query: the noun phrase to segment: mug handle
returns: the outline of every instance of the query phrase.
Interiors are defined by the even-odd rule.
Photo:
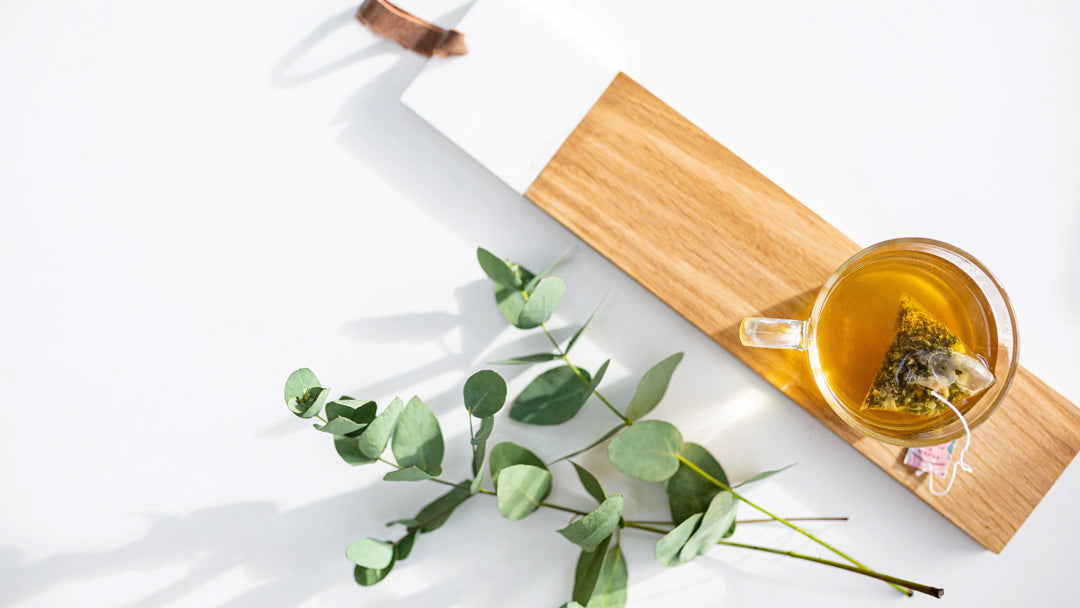
[[[743,345],[755,347],[784,349],[805,350],[808,340],[808,333],[809,323],[805,321],[783,319],[750,317],[743,320],[740,326],[740,338]]]

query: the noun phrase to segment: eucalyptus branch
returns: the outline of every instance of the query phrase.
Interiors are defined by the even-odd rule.
[[[907,592],[908,589],[941,598],[944,592],[942,589],[920,584],[870,570],[864,567],[852,566],[795,552],[748,544],[722,540],[717,542],[718,545],[737,547],[772,553],[813,562],[841,569],[884,581]],[[659,522],[624,520],[625,527],[666,535],[671,531],[653,527],[649,524],[671,525],[673,522]],[[537,506],[587,517],[589,512],[541,501]],[[803,520],[825,520],[830,521],[847,520],[847,517],[827,517],[825,518],[789,518]],[[429,480],[446,485],[453,486],[457,485],[432,476]],[[754,523],[774,521],[780,518],[775,518],[766,520],[745,520],[740,523]],[[481,488],[479,493],[496,497],[496,492]],[[393,463],[381,458],[379,460],[398,469],[403,468]]]
[[[620,546],[623,527],[664,535],[653,551],[657,562],[668,567],[686,563],[720,545],[759,551],[822,564],[886,582],[910,596],[913,590],[940,598],[943,590],[875,572],[791,522],[796,521],[844,521],[846,517],[781,518],[742,496],[728,482],[722,467],[704,446],[688,442],[674,425],[660,420],[643,419],[659,405],[683,353],[671,354],[644,373],[624,411],[620,411],[598,390],[611,359],[603,363],[591,375],[567,356],[593,317],[586,321],[563,348],[546,326],[567,287],[561,278],[546,275],[550,268],[538,276],[481,248],[476,254],[482,270],[495,282],[494,296],[500,311],[511,324],[521,329],[540,328],[555,349],[502,361],[498,364],[530,364],[561,360],[563,364],[539,373],[512,402],[508,416],[521,423],[542,427],[564,423],[574,417],[594,394],[621,422],[588,446],[546,464],[529,449],[506,440],[488,449],[497,414],[507,403],[507,384],[500,375],[487,369],[476,372],[464,383],[463,402],[468,415],[472,478],[456,483],[440,478],[445,448],[438,417],[416,396],[406,404],[396,398],[380,411],[375,403],[344,396],[328,403],[329,392],[309,369],[298,369],[287,379],[284,395],[287,406],[299,418],[320,420],[315,429],[333,438],[334,449],[346,463],[355,467],[379,461],[394,469],[383,478],[395,482],[431,481],[451,489],[421,508],[413,518],[390,522],[406,526],[406,535],[392,542],[366,537],[348,546],[345,556],[355,564],[354,577],[359,585],[375,585],[410,554],[419,534],[429,534],[445,524],[459,505],[479,494],[495,497],[501,516],[517,521],[542,508],[575,515],[558,533],[580,548],[570,605],[601,605],[620,608],[626,603],[627,565]],[[547,502],[554,481],[549,466],[608,442],[607,457],[617,470],[634,479],[664,485],[672,520],[625,520],[623,495],[609,495],[591,472],[571,461],[583,488],[599,505],[588,511]],[[727,540],[737,525],[775,521],[785,525],[854,564],[850,565],[799,553]],[[735,519],[741,501],[767,515],[768,519]],[[482,488],[483,469],[489,469],[494,489]],[[753,476],[746,484],[780,472],[769,471]],[[382,455],[390,446],[394,460]]]
[[[588,515],[589,512],[541,501],[539,506],[562,511],[582,516]],[[632,527],[639,527],[643,525],[675,525],[669,521],[633,520],[623,520],[626,525]],[[847,521],[849,517],[805,517],[787,518],[788,521],[794,520],[805,521]],[[456,487],[459,485],[437,477],[428,477],[426,480],[452,487]],[[739,520],[735,523],[766,523],[776,521],[773,519],[751,519],[747,520]],[[381,457],[377,460],[399,470],[404,468],[391,461]],[[478,493],[495,496],[496,492],[479,487]]]
[[[755,545],[721,540],[716,544],[766,552],[814,562],[877,579],[901,588],[906,593],[911,594],[908,590],[920,592],[940,599],[944,593],[943,589],[909,581],[870,570],[790,551]],[[631,528],[648,531],[664,535],[668,534],[668,531],[643,525],[626,522],[626,526]]]
[[[680,462],[705,479],[725,491],[730,492],[732,496],[764,514],[770,518],[794,530],[846,560],[861,569],[870,572],[874,572],[844,552],[789,521],[776,515],[739,494],[730,486],[721,482],[684,457],[679,454],[678,458]],[[898,585],[889,583],[903,592],[908,593]]]

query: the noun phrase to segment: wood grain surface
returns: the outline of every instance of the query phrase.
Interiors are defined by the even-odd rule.
[[[1028,371],[1019,369],[1007,398],[995,414],[975,431],[977,439],[966,459],[978,472],[961,478],[946,497],[931,496],[924,478],[902,463],[903,449],[864,437],[843,423],[819,396],[804,352],[742,347],[737,330],[744,316],[807,318],[816,293],[831,273],[860,247],[627,76],[620,73],[525,194],[529,198],[820,420],[881,468],[988,549],[1000,552],[1080,449],[1080,411]]]

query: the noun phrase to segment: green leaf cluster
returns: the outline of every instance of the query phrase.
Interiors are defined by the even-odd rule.
[[[345,554],[355,565],[355,579],[362,585],[374,584],[386,576],[397,562],[409,556],[417,535],[442,527],[453,511],[468,498],[482,492],[483,470],[488,468],[500,514],[511,520],[523,519],[544,505],[552,486],[552,473],[542,459],[525,447],[506,441],[486,450],[494,425],[494,417],[507,403],[507,385],[499,373],[482,369],[468,378],[462,390],[463,404],[470,417],[471,477],[425,506],[414,518],[393,522],[406,526],[406,534],[394,542],[368,538],[350,545]],[[542,371],[511,401],[510,419],[536,426],[560,425],[574,418],[597,391],[611,362],[606,360],[592,372],[571,363],[567,357],[595,316],[595,312],[576,330],[564,347],[554,341],[544,324],[552,317],[567,288],[563,279],[548,275],[553,265],[538,275],[519,265],[478,248],[477,258],[483,272],[493,280],[496,305],[510,323],[521,329],[541,328],[552,341],[553,351],[522,356],[498,362],[507,365],[527,365],[561,361],[561,365]],[[397,465],[383,477],[387,481],[440,481],[445,448],[438,420],[424,402],[414,396],[406,405],[396,398],[379,413],[376,403],[344,397],[327,405],[328,392],[309,369],[299,370],[289,377],[285,391],[287,405],[298,417],[317,417],[325,404],[326,420],[315,428],[333,436],[336,451],[350,465],[368,464],[382,458],[389,444]],[[598,506],[557,532],[581,550],[570,604],[590,608],[624,605],[626,597],[627,567],[616,534],[623,524],[623,496],[607,494],[594,474],[572,462],[579,481]],[[681,352],[660,362],[644,374],[623,414],[616,410],[623,422],[586,449],[612,438],[608,456],[619,471],[641,480],[663,482],[676,475],[683,446],[682,435],[669,423],[642,419],[659,404],[682,357]],[[677,499],[688,506],[708,499],[695,496]]]
[[[321,387],[315,374],[309,368],[303,368],[295,371],[288,377],[284,390],[284,397],[287,405],[294,414],[302,418],[312,418],[319,414],[329,395],[328,389]]]
[[[346,557],[354,563],[354,578],[359,585],[368,586],[378,583],[387,576],[396,562],[405,560],[411,553],[418,535],[434,531],[445,524],[455,509],[472,496],[464,482],[437,498],[421,509],[413,519],[394,521],[387,525],[400,524],[406,526],[406,533],[400,538],[392,542],[369,538],[362,539],[349,546],[346,550]]]
[[[737,503],[730,491],[724,491],[715,495],[704,513],[694,513],[658,541],[655,548],[655,556],[658,562],[668,568],[684,564],[709,551],[723,538],[727,535],[734,525]]]
[[[517,264],[501,259],[481,247],[477,251],[477,258],[482,270],[494,281],[495,297],[499,309],[509,322],[520,329],[529,329],[538,327],[551,317],[566,291],[566,285],[562,278],[538,276]]]
[[[676,473],[664,481],[664,487],[667,494],[672,520],[678,525],[694,514],[704,512],[716,494],[721,493],[721,488],[712,483],[687,466],[684,462],[680,461]],[[682,445],[680,453],[682,457],[725,485],[729,484],[725,471],[717,461],[704,447],[695,443],[687,442]]]
[[[415,396],[405,404],[396,397],[380,412],[376,403],[345,396],[329,402],[329,392],[310,369],[302,368],[290,374],[283,391],[287,407],[299,418],[320,418],[314,429],[332,436],[336,452],[351,466],[382,460],[393,467],[383,480],[408,482],[432,481],[451,487],[419,510],[414,517],[389,523],[406,527],[404,535],[392,541],[366,537],[346,547],[346,558],[353,563],[355,582],[365,586],[377,583],[411,553],[418,536],[441,528],[461,504],[480,493],[494,495],[501,516],[517,521],[546,506],[580,515],[556,532],[576,547],[578,556],[568,608],[612,608],[626,605],[628,572],[621,546],[621,532],[625,526],[656,530],[623,518],[624,496],[607,492],[594,474],[575,462],[570,462],[584,490],[597,504],[590,512],[547,504],[553,481],[552,471],[538,455],[519,444],[503,441],[488,450],[496,416],[509,401],[506,381],[493,370],[479,370],[465,381],[461,398],[469,420],[469,444],[472,451],[471,477],[456,483],[441,479],[445,447],[439,420],[423,401]],[[630,401],[621,409],[599,392],[611,360],[605,360],[592,372],[571,362],[569,354],[593,319],[595,310],[563,347],[546,328],[566,290],[565,281],[549,274],[554,264],[538,274],[480,248],[476,257],[484,273],[493,281],[496,306],[511,324],[523,330],[540,328],[551,342],[552,350],[498,361],[500,365],[557,364],[537,374],[510,403],[509,418],[533,426],[561,425],[573,419],[593,397],[619,417],[620,423],[588,446],[554,461],[560,462],[607,442],[606,455],[616,470],[633,479],[660,484],[667,496],[673,526],[654,546],[655,559],[667,568],[682,565],[704,554],[733,533],[740,500],[735,488],[773,476],[787,468],[764,472],[732,487],[722,466],[704,446],[685,440],[677,427],[662,420],[646,419],[661,403],[683,355],[678,352],[656,363],[642,375]],[[494,491],[483,488],[484,470],[488,470]],[[383,458],[389,445],[395,462]]]

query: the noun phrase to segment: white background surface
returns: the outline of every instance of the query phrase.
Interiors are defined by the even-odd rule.
[[[459,387],[485,361],[541,349],[543,337],[507,329],[473,260],[476,244],[539,268],[579,241],[469,159],[396,101],[423,63],[353,23],[353,2],[77,2],[8,0],[0,5],[0,286],[0,604],[15,606],[555,606],[569,593],[576,550],[552,531],[567,521],[551,511],[508,523],[483,496],[465,505],[376,588],[355,587],[342,549],[355,538],[384,535],[383,521],[410,516],[440,488],[380,482],[381,468],[352,469],[337,460],[329,440],[286,412],[280,389],[290,370],[309,365],[335,390],[380,401],[420,393],[440,415],[448,440],[447,471],[463,477],[468,465]],[[1080,326],[1076,314],[1080,221],[1080,8],[1073,2],[684,2],[686,13],[666,14],[643,0],[587,0],[574,3],[627,55],[633,76],[862,245],[907,234],[946,239],[982,258],[1010,291],[1021,322],[1022,362],[1073,401],[1080,400]],[[588,368],[614,356],[607,393],[625,401],[642,371],[672,351],[687,355],[657,416],[674,422],[717,455],[735,480],[796,460],[800,466],[754,490],[754,497],[783,515],[850,515],[851,521],[810,527],[877,569],[946,588],[950,606],[1067,605],[1073,597],[1080,475],[1071,467],[1000,556],[982,549],[594,252],[582,246],[562,271],[570,287],[554,326],[571,328],[607,294],[606,304],[576,356]],[[651,557],[653,538],[627,532],[631,606],[845,606],[918,604],[871,580],[784,558],[720,549],[686,567],[664,571]],[[613,422],[601,406],[591,405],[565,428],[536,430],[499,419],[495,437],[522,442],[549,459],[596,436]],[[612,491],[628,492],[627,515],[645,519],[667,515],[661,490],[618,476],[597,452],[584,459]],[[745,526],[742,539],[816,553],[815,547],[772,526]],[[557,468],[553,503],[589,504],[566,465]],[[452,24],[466,3],[410,0],[403,6]],[[512,369],[512,392],[529,378]]]

